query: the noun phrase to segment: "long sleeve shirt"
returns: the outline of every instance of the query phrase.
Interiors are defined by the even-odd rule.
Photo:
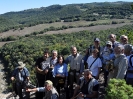
[[[68,77],[68,73],[67,64],[63,63],[62,65],[58,64],[54,66],[54,70],[53,75],[56,76],[57,74],[61,74],[61,75],[66,77],[67,75]]]

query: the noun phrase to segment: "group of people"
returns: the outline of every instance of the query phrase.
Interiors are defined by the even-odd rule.
[[[60,89],[64,87],[66,94],[66,99],[77,99],[75,98],[82,99],[89,99],[96,98],[98,97],[99,85],[98,81],[101,71],[105,72],[104,73],[104,84],[105,88],[108,84],[108,83],[111,78],[121,79],[125,79],[127,83],[127,84],[131,84],[133,87],[133,67],[132,63],[133,61],[132,54],[133,48],[132,50],[132,45],[128,43],[128,37],[125,35],[121,35],[120,40],[120,42],[116,41],[116,35],[111,33],[108,37],[109,39],[104,47],[100,46],[100,41],[99,37],[94,39],[94,44],[90,46],[86,49],[85,54],[85,55],[78,53],[77,48],[74,46],[70,47],[71,53],[65,60],[63,55],[58,55],[58,51],[57,50],[53,50],[51,55],[53,56],[49,57],[49,51],[48,49],[44,50],[43,56],[37,59],[35,66],[37,82],[36,81],[37,87],[37,88],[30,89],[26,89],[27,95],[26,93],[27,99],[29,98],[29,92],[33,91],[36,92],[36,99],[59,99],[60,97]],[[18,66],[14,71],[11,80],[15,80],[16,78],[17,85],[17,89],[20,99],[23,99],[22,93],[22,89],[24,85],[24,81],[29,81],[29,73],[25,66],[26,65],[22,62],[18,62]],[[70,93],[74,93],[72,94],[70,96]]]

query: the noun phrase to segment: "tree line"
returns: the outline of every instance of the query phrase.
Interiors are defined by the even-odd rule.
[[[132,2],[115,2],[113,3],[105,2],[103,3],[95,3],[77,4],[59,5],[52,5],[48,7],[43,7],[34,9],[30,9],[22,11],[16,12],[11,12],[0,15],[0,32],[4,32],[12,29],[15,30],[19,29],[21,30],[25,27],[29,27],[34,26],[40,24],[48,23],[59,22],[62,20],[65,22],[70,22],[83,20],[88,21],[96,21],[102,19],[124,19],[124,18],[128,19],[132,18],[130,17],[133,13],[133,11],[131,7]]]

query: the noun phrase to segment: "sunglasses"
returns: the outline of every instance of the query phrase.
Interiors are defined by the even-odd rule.
[[[108,44],[105,46],[110,47],[112,46]]]

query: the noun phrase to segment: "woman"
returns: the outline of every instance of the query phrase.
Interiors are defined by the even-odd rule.
[[[54,72],[53,73],[55,78],[55,82],[56,84],[55,85],[57,90],[60,96],[60,88],[64,88],[62,87],[67,86],[67,79],[68,75],[67,64],[64,63],[64,57],[61,55],[59,55],[57,59],[57,63],[54,67]],[[67,95],[66,94],[66,96],[67,96]]]
[[[90,69],[92,73],[92,76],[98,80],[100,72],[102,65],[101,59],[98,57],[98,53],[99,53],[98,49],[93,49],[92,51],[92,55],[88,57],[87,61],[88,65],[88,69]]]

